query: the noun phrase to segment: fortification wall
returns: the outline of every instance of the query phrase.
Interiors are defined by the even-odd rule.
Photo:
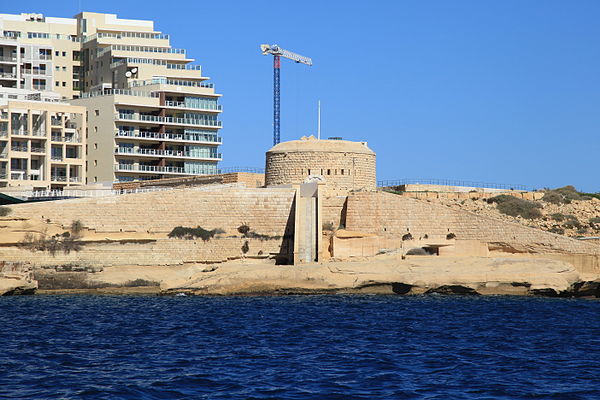
[[[26,260],[34,267],[60,266],[69,264],[98,267],[131,265],[148,266],[166,266],[181,265],[185,263],[210,263],[223,262],[233,258],[264,256],[275,255],[279,254],[284,238],[265,240],[251,239],[239,237],[214,238],[208,241],[179,239],[161,239],[148,243],[100,243],[84,244],[79,251],[72,251],[66,254],[61,251],[51,254],[46,251],[39,251],[35,252],[17,247],[6,247],[0,248],[0,257],[3,261],[14,262],[21,262]],[[248,252],[243,254],[242,247],[248,241]]]
[[[543,192],[530,192],[508,191],[486,192],[465,192],[443,191],[402,191],[397,193],[398,195],[408,197],[419,199],[456,199],[460,200],[475,199],[481,199],[494,197],[500,195],[508,195],[527,200],[534,201],[540,200],[544,194]]]
[[[316,151],[303,151],[301,152],[285,152],[267,153],[266,164],[266,185],[293,184],[300,184],[310,175],[319,175],[323,176],[328,187],[333,189],[350,190],[357,189],[376,190],[376,163],[374,154],[343,153]]]
[[[490,251],[547,253],[561,253],[600,254],[600,246],[572,239],[562,236],[486,217],[482,217],[466,211],[458,210],[425,201],[383,192],[358,192],[349,194],[346,216],[346,229],[367,232],[386,237],[401,237],[409,232],[416,239],[433,236],[442,238],[451,233],[458,239],[469,240],[480,240],[488,243]]]
[[[193,188],[95,198],[78,199],[24,204],[11,206],[13,212],[10,216],[28,218],[39,221],[48,220],[69,227],[74,220],[80,220],[85,227],[101,232],[169,232],[176,226],[194,227],[199,226],[205,229],[220,229],[234,233],[241,224],[248,224],[253,232],[266,235],[283,236],[289,217],[295,193],[292,189],[279,188],[259,189],[224,188],[209,189]]]

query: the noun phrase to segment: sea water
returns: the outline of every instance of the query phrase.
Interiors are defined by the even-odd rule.
[[[509,297],[378,296],[199,297],[118,296],[46,296],[0,297],[0,398],[39,399],[427,399],[600,399],[600,301]]]

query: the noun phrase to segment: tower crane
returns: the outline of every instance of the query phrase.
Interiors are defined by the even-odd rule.
[[[305,64],[312,67],[312,59],[281,48],[276,44],[271,45],[267,44],[261,44],[260,47],[263,55],[268,55],[270,54],[274,56],[274,61],[273,65],[274,71],[274,117],[273,124],[274,128],[273,137],[273,145],[280,143],[280,56],[296,62]]]

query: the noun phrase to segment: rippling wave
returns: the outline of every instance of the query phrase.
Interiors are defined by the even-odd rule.
[[[123,399],[543,399],[600,399],[600,301],[498,297],[386,296],[194,297],[110,296],[29,296],[0,298],[0,398]]]

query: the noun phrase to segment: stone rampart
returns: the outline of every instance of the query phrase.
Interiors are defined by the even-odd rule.
[[[459,200],[478,199],[484,199],[494,197],[500,195],[508,195],[527,200],[534,201],[540,200],[544,194],[543,192],[531,192],[509,191],[485,192],[470,192],[448,191],[398,191],[397,195],[419,199],[455,199]]]
[[[79,251],[72,251],[67,254],[61,251],[52,254],[46,251],[32,251],[14,246],[0,248],[0,257],[3,261],[16,262],[28,260],[29,264],[35,267],[52,267],[72,264],[74,265],[100,267],[133,265],[146,266],[168,266],[181,265],[185,263],[217,263],[236,258],[277,256],[281,249],[283,238],[275,238],[267,240],[244,238],[240,236],[236,237],[228,237],[214,238],[208,241],[165,238],[150,242],[136,242],[122,243],[116,242],[83,244]],[[248,242],[248,250],[245,254],[241,248]]]
[[[358,192],[349,194],[346,215],[346,229],[371,233],[386,237],[401,237],[409,233],[416,239],[427,237],[443,237],[448,236],[463,240],[479,240],[488,243],[490,251],[511,252],[600,254],[600,246],[527,227],[514,223],[510,223],[487,217],[483,217],[466,211],[452,209],[443,205],[430,203],[426,201],[384,192]]]
[[[247,224],[254,233],[283,236],[289,217],[295,193],[293,189],[275,188],[263,189],[217,188],[209,190],[192,188],[94,198],[88,198],[24,204],[12,206],[12,216],[21,217],[61,224],[67,228],[73,221],[80,220],[85,227],[100,232],[169,232],[176,226],[194,227],[199,226],[205,229],[219,229],[234,233],[240,225]]]

